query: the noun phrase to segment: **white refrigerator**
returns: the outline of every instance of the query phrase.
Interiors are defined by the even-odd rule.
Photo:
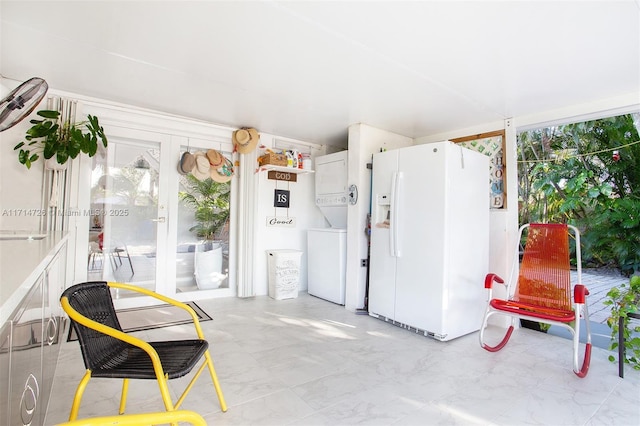
[[[479,330],[486,303],[486,296],[483,284],[488,268],[489,234],[489,157],[447,141],[430,144],[425,144],[373,154],[372,218],[368,314],[443,341],[445,341]]]

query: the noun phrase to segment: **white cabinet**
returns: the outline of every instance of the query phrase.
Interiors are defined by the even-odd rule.
[[[67,245],[65,244],[56,255],[46,270],[43,285],[43,331],[42,380],[41,393],[43,397],[42,406],[42,415],[46,414],[46,408],[51,390],[61,344],[66,324],[66,317],[59,302],[60,295],[65,290],[66,264],[66,255]]]
[[[11,320],[10,374],[9,385],[9,425],[32,425],[42,424],[42,374],[43,300],[43,287],[44,277],[42,274],[24,300],[18,311]]]
[[[11,332],[11,323],[8,322],[1,327],[0,328],[0,425],[9,425],[9,388],[10,358]]]
[[[55,254],[34,281],[29,291],[0,330],[0,425],[40,425],[44,423],[48,401],[52,386],[64,325],[62,312],[58,299],[65,285],[66,243]]]

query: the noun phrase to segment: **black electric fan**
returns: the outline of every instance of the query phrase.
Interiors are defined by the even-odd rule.
[[[18,123],[30,114],[43,98],[48,89],[48,84],[41,78],[35,77],[26,81],[13,90],[10,94],[0,101],[0,132],[10,128]]]

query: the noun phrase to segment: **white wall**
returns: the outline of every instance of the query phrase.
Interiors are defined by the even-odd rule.
[[[246,267],[251,268],[250,278],[256,295],[264,295],[268,293],[266,250],[283,248],[303,251],[301,270],[300,291],[307,290],[306,229],[327,226],[324,216],[315,205],[314,174],[299,174],[297,183],[289,183],[267,179],[267,172],[255,173],[254,160],[265,149],[258,148],[255,154],[245,156],[248,162],[245,176],[249,181],[247,187],[253,188],[253,202],[250,208],[255,221],[252,225],[253,242],[248,249],[253,253],[253,261]],[[43,162],[39,161],[29,170],[19,163],[13,148],[22,138],[26,130],[31,126],[26,118],[13,128],[0,133],[0,230],[39,230],[40,218],[36,215],[15,214],[10,216],[11,211],[40,211],[42,205],[43,183]],[[122,105],[50,89],[49,94],[80,100],[79,114],[93,113],[100,116],[102,126],[117,125],[133,129],[191,136],[211,135],[211,137],[230,141],[232,128],[174,116],[165,115],[128,105]],[[299,146],[303,152],[309,152],[313,159],[330,151],[329,147],[262,133],[259,144],[276,149],[274,145],[294,147]],[[71,207],[79,207],[87,203],[86,197],[79,193],[81,182],[89,177],[78,175],[84,167],[73,167],[73,176],[71,180]],[[291,200],[290,209],[276,209],[272,206],[275,187],[290,190]],[[267,216],[288,216],[296,218],[296,226],[292,228],[266,227]],[[75,259],[81,271],[85,271],[86,253],[75,252],[72,246],[69,259]],[[14,86],[10,80],[2,80],[2,96],[6,95]],[[70,231],[75,234],[75,228],[84,229],[89,227],[75,222],[70,224]],[[86,235],[73,235],[70,240],[81,239],[86,240]],[[74,166],[79,165],[85,157],[74,160]],[[73,218],[76,222],[87,218]],[[249,240],[237,241],[241,245]]]
[[[586,114],[593,118],[601,110],[603,115],[640,110],[637,97],[625,97],[607,100],[594,104],[576,106],[559,111],[543,113],[514,120],[498,121],[475,127],[420,138],[416,140],[363,124],[355,124],[349,127],[349,184],[356,184],[360,192],[357,204],[348,208],[347,287],[346,309],[353,310],[363,307],[366,287],[366,268],[361,267],[360,261],[367,258],[366,218],[370,202],[370,171],[367,167],[373,154],[381,149],[390,149],[422,143],[428,143],[501,129],[506,129],[507,208],[491,212],[490,269],[507,276],[512,260],[512,251],[517,235],[516,124],[532,128],[538,120],[547,122],[565,120],[570,117],[577,121]],[[298,175],[298,182],[289,184],[268,180],[266,172],[250,175],[255,177],[254,243],[251,248],[254,262],[250,265],[255,294],[262,295],[268,291],[266,250],[282,248],[302,250],[302,257],[300,289],[305,290],[307,286],[306,229],[326,226],[323,216],[314,203],[314,174]],[[27,119],[11,129],[0,133],[0,230],[11,229],[30,230],[39,229],[40,218],[23,214],[10,215],[11,211],[27,210],[38,211],[41,207],[43,184],[43,162],[39,161],[29,170],[19,164],[13,148],[20,140],[30,125]],[[266,217],[288,214],[282,211],[276,212],[273,206],[273,191],[277,187],[291,190],[291,205],[288,215],[296,218],[295,228],[275,228],[266,226]],[[198,127],[198,133],[214,131],[228,136],[233,129],[221,126],[172,117],[172,126]],[[314,157],[331,152],[331,147],[310,144],[303,141],[288,140],[292,144],[310,145]],[[20,82],[0,79],[0,93],[3,97]],[[133,111],[141,112],[133,106],[114,106],[123,121]],[[270,148],[279,138],[274,135],[263,134],[260,142]],[[54,94],[69,97],[76,96],[50,90]]]
[[[238,294],[247,296],[268,294],[268,282],[266,249],[293,249],[303,251],[300,275],[300,291],[307,290],[306,229],[314,227],[325,227],[324,216],[315,205],[314,188],[314,174],[299,174],[295,183],[290,183],[267,179],[267,171],[257,172],[256,158],[262,154],[266,148],[277,149],[286,145],[288,150],[298,146],[301,151],[311,153],[312,162],[316,156],[326,154],[326,146],[313,144],[261,132],[259,145],[254,152],[244,155],[232,196],[234,199],[241,198],[238,202],[233,202],[233,207],[242,209],[234,227],[237,237],[235,243],[238,247],[238,273],[237,278]],[[113,123],[121,124],[127,122],[127,127],[189,136],[200,135],[209,135],[217,139],[231,141],[232,128],[167,116],[160,124],[161,114],[137,111],[132,106],[104,107]],[[290,190],[290,209],[277,209],[272,206],[275,188]],[[291,228],[279,227],[267,227],[266,218],[270,216],[287,216],[296,218],[296,226]],[[86,101],[84,106],[95,112],[100,109],[97,105],[88,106]],[[245,204],[241,192],[251,198]],[[253,223],[245,223],[245,218],[253,218]],[[101,119],[101,124],[108,125],[110,121]]]
[[[17,152],[13,149],[20,141],[24,141],[25,132],[31,127],[30,118],[25,118],[15,126],[0,133],[0,230],[13,230],[38,231],[40,227],[43,181],[44,173],[43,161],[39,160],[29,169],[18,162]],[[20,83],[0,78],[0,99],[4,97]]]
[[[345,307],[352,311],[363,308],[366,291],[366,268],[361,266],[361,259],[368,259],[368,240],[365,233],[367,224],[366,217],[370,210],[371,170],[367,168],[367,164],[372,162],[373,154],[382,150],[393,149],[412,145],[413,141],[411,138],[396,134],[359,123],[349,127],[348,154],[348,183],[357,185],[359,197],[357,203],[348,207],[347,232],[346,296]]]
[[[307,229],[312,228],[326,227],[326,223],[322,214],[315,204],[315,177],[313,173],[297,175],[297,182],[290,182],[271,180],[267,178],[267,171],[255,173],[257,181],[255,223],[254,221],[255,243],[253,253],[254,260],[253,277],[255,295],[268,295],[268,268],[266,251],[276,249],[290,249],[302,251],[299,290],[306,291],[307,287]],[[274,189],[290,190],[290,205],[289,209],[274,207]],[[295,227],[275,227],[267,226],[267,217],[274,216],[295,218]],[[315,145],[307,150],[311,152],[313,165],[315,157],[326,153],[326,147]],[[272,135],[262,134],[260,141],[266,147],[273,147],[275,140],[280,139]],[[301,148],[309,147],[305,143]],[[295,140],[289,142],[295,145]]]

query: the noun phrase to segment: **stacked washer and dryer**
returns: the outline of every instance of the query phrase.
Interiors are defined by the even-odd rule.
[[[308,254],[308,293],[312,295],[340,305],[345,305],[346,273],[346,239],[348,195],[347,157],[348,151],[342,151],[336,153],[320,156],[315,159],[315,202],[331,227],[323,228],[309,229],[307,242]]]

